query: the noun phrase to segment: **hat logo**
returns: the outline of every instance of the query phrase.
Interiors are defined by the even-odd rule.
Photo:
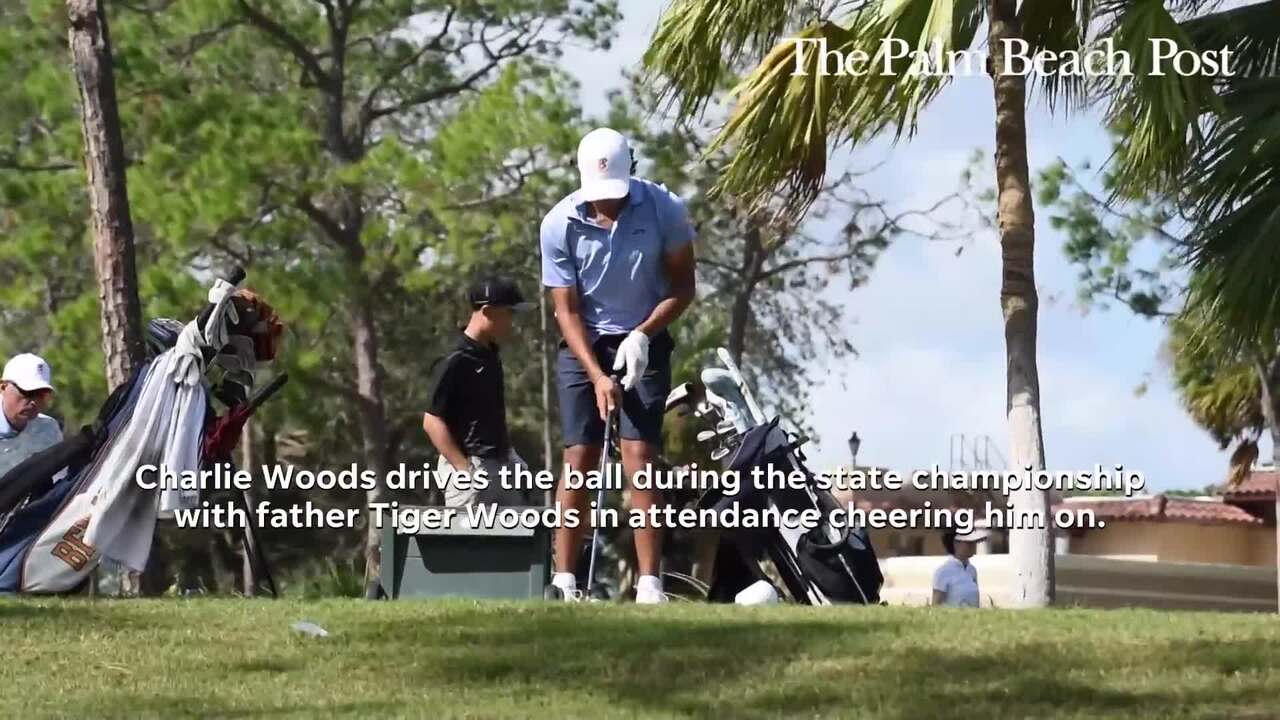
[[[608,168],[608,159],[602,156],[598,161],[597,165],[599,172],[603,173],[607,172]]]

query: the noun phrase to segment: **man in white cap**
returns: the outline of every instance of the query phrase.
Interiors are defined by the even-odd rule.
[[[969,560],[976,554],[980,543],[989,539],[991,533],[987,527],[976,526],[966,530],[952,529],[943,534],[942,541],[948,557],[935,571],[932,584],[933,588],[931,604],[936,606],[977,607],[981,606],[979,582],[976,569]]]
[[[583,474],[597,469],[602,451],[605,417],[619,407],[622,465],[628,478],[656,459],[661,448],[664,405],[671,383],[671,353],[675,343],[666,328],[686,310],[695,295],[694,231],[683,201],[663,186],[632,176],[633,158],[626,138],[612,129],[599,128],[584,136],[578,148],[579,189],[562,200],[545,216],[541,226],[542,278],[550,292],[562,338],[557,359],[557,378],[566,466]],[[658,603],[666,600],[660,578],[661,528],[643,526],[634,532],[638,568],[637,603]],[[584,522],[575,528],[558,527],[555,537],[555,572],[552,581],[569,600],[579,596],[574,573],[586,527]],[[587,489],[568,490],[562,481],[556,499],[564,508],[576,508],[587,519]],[[645,512],[660,501],[659,491],[631,489],[632,508]],[[609,371],[622,374],[620,387]]]
[[[7,362],[0,377],[0,478],[28,457],[61,441],[62,431],[56,420],[42,413],[52,401],[53,390],[49,365],[41,357],[28,353],[15,356]]]

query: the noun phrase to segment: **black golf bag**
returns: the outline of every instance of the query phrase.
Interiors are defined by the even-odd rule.
[[[803,464],[786,434],[776,420],[748,429],[725,469],[740,473],[742,492],[731,496],[714,489],[705,493],[698,506],[722,511],[736,502],[741,508],[762,512],[772,506],[781,511],[817,509],[822,520],[811,529],[794,528],[727,529],[722,531],[708,600],[731,603],[739,592],[759,580],[768,580],[759,563],[768,558],[793,600],[803,604],[826,604],[841,603],[878,604],[883,578],[875,552],[864,528],[832,527],[827,520],[838,505],[830,493],[813,482],[813,475]],[[810,480],[804,488],[756,489],[749,480],[753,467],[786,475],[799,470]]]

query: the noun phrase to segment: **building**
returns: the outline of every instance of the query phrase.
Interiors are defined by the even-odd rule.
[[[1273,527],[1276,525],[1276,499],[1277,489],[1280,484],[1280,469],[1272,467],[1254,469],[1240,484],[1227,488],[1223,493],[1224,501],[1241,508],[1262,519]]]
[[[1172,497],[1163,494],[1134,498],[1078,497],[1066,499],[1054,508],[1073,510],[1081,519],[1088,513],[1100,527],[1059,529],[1057,554],[1074,554],[1153,562],[1208,563],[1248,566],[1273,566],[1276,555],[1273,494],[1265,501],[1273,509],[1270,517],[1258,515],[1224,497]]]
[[[1219,496],[1190,498],[1165,495],[1127,498],[1079,497],[1058,500],[1053,508],[1073,510],[1078,520],[1088,514],[1099,527],[1056,529],[1055,604],[1095,607],[1128,607],[1277,612],[1277,567],[1276,489],[1280,471],[1261,467]],[[883,551],[886,585],[881,595],[892,604],[927,604],[932,574],[942,560],[940,547],[926,541],[923,554]],[[997,551],[973,559],[980,578],[984,606],[1006,607],[1012,604],[1013,571],[1007,555]]]
[[[986,520],[986,503],[1002,504],[1003,500],[990,493],[932,489],[922,490],[910,485],[911,471],[900,474],[906,484],[900,489],[850,489],[849,479],[856,472],[868,474],[876,469],[882,476],[889,471],[883,468],[856,467],[841,469],[831,475],[833,483],[832,495],[843,508],[851,504],[860,510],[903,511],[942,511],[939,516],[945,517],[947,511],[968,510],[979,523]],[[941,540],[943,529],[935,523],[927,527],[905,527],[899,528],[877,527],[867,529],[877,553],[882,558],[902,556],[933,556],[946,554]],[[1004,532],[997,531],[979,549],[980,554],[1007,552]]]

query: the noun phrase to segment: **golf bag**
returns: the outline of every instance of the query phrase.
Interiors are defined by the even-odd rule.
[[[0,479],[0,592],[69,593],[83,585],[104,557],[140,573],[145,568],[157,520],[172,517],[177,510],[199,507],[200,492],[175,488],[144,489],[138,481],[142,468],[161,466],[174,475],[198,472],[213,463],[226,461],[244,423],[266,394],[248,399],[256,362],[272,360],[282,328],[270,306],[249,292],[235,289],[245,274],[238,269],[226,280],[218,280],[209,293],[209,305],[186,327],[172,320],[153,321],[148,328],[148,343],[154,355],[108,398],[94,423],[61,442],[25,460]],[[266,569],[254,538],[245,536],[251,562]],[[217,418],[210,402],[213,393],[231,405],[227,414]],[[210,388],[203,377],[216,367],[222,372],[219,383]],[[282,377],[265,389],[274,392],[283,382]]]
[[[808,480],[807,487],[756,489],[746,481],[740,494],[729,497],[713,489],[703,496],[699,506],[722,510],[735,501],[743,508],[762,512],[773,506],[780,511],[818,509],[821,519],[814,528],[787,528],[733,529],[721,538],[720,558],[730,558],[728,567],[718,568],[709,594],[714,600],[729,601],[745,587],[765,577],[758,564],[763,558],[770,560],[793,600],[808,604],[853,603],[877,604],[883,579],[871,541],[863,528],[832,527],[825,521],[838,506],[833,497],[814,483],[812,474],[794,454],[794,448],[775,420],[748,430],[725,468],[749,479],[754,468],[760,467],[766,477],[770,471],[786,476],[800,470]]]
[[[700,415],[717,414],[722,418],[714,430],[702,433],[700,437],[725,443],[713,457],[725,458],[724,470],[737,472],[742,480],[738,494],[728,495],[717,489],[707,490],[699,500],[699,507],[724,511],[736,502],[740,509],[761,512],[773,507],[780,511],[817,509],[820,519],[813,527],[728,528],[721,531],[708,599],[713,602],[733,602],[738,593],[760,580],[770,581],[760,564],[768,559],[793,601],[817,606],[838,603],[877,604],[884,579],[870,539],[864,528],[836,527],[827,522],[838,505],[831,493],[817,484],[812,472],[803,464],[802,441],[795,441],[780,427],[778,419],[766,420],[727,352],[718,351],[727,369],[711,368],[702,372],[706,401]],[[764,478],[771,472],[785,477],[799,471],[808,480],[800,487],[757,489],[750,480],[754,468],[760,468]]]

